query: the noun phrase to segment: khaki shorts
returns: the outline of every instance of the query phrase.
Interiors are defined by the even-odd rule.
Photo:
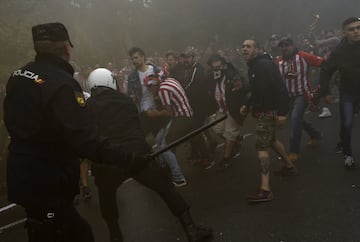
[[[256,134],[256,150],[259,151],[265,150],[271,147],[272,143],[276,140],[276,118],[272,117],[263,116],[257,119]]]
[[[224,138],[231,141],[235,141],[236,139],[240,134],[240,126],[228,112],[227,114],[227,118],[214,126],[213,129],[215,132],[216,133],[220,135],[223,135]],[[218,119],[220,117],[224,115],[224,113],[217,112],[214,117],[214,119]]]

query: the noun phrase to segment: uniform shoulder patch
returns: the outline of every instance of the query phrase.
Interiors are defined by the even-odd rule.
[[[86,103],[85,98],[82,92],[78,92],[76,91],[74,92],[75,98],[76,100],[79,105],[79,106],[84,107]]]
[[[41,84],[45,82],[44,80],[39,78],[40,79],[36,79],[35,82],[35,83],[40,84]]]

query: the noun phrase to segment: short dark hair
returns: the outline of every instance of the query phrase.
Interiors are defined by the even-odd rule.
[[[247,38],[246,40],[245,38],[245,42],[247,40],[253,41],[254,43],[254,47],[257,48],[261,49],[261,46],[259,41],[254,38]]]
[[[346,26],[354,22],[360,21],[360,18],[358,17],[349,17],[351,18],[347,18],[344,22],[343,20],[342,27],[342,29],[345,29]]]
[[[210,67],[212,63],[219,61],[223,64],[226,64],[226,62],[225,58],[218,54],[212,54],[209,58],[207,62],[207,63]]]
[[[294,45],[294,41],[290,38],[288,37],[285,37],[281,38],[278,44],[279,48],[280,47],[288,45]]]
[[[132,48],[128,51],[128,55],[131,57],[132,56],[136,53],[138,53],[142,56],[145,56],[145,52],[140,48],[138,47],[134,47]]]

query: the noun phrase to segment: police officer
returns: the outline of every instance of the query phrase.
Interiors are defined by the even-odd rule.
[[[115,169],[104,166],[94,165],[95,182],[98,188],[100,206],[102,215],[109,229],[111,242],[123,241],[122,235],[118,223],[118,211],[116,199],[116,190],[128,177],[133,177],[135,180],[158,193],[168,206],[174,216],[178,217],[187,235],[190,242],[200,242],[212,236],[212,229],[203,226],[195,225],[189,211],[189,207],[180,194],[175,188],[168,169],[160,167],[157,162],[152,162],[149,166],[138,172],[124,172],[120,169]],[[111,143],[117,143],[121,144],[128,150],[136,152],[145,153],[149,152],[149,147],[145,140],[145,135],[140,125],[138,112],[135,104],[131,98],[125,94],[119,92],[117,87],[115,78],[109,70],[100,68],[93,71],[89,76],[89,86],[91,89],[91,97],[88,101],[88,106],[91,112],[92,118],[101,133],[110,138]]]
[[[96,162],[113,164],[132,172],[143,169],[149,161],[146,157],[125,152],[121,145],[110,144],[108,140],[99,136],[95,127],[89,121],[89,112],[84,100],[81,88],[73,77],[74,71],[69,62],[72,45],[67,31],[64,25],[60,23],[49,23],[33,26],[32,32],[36,56],[34,61],[13,72],[8,81],[6,88],[6,95],[4,103],[4,121],[11,137],[9,148],[7,184],[9,201],[19,204],[25,208],[27,215],[27,228],[30,242],[76,242],[80,241],[89,242],[94,241],[92,232],[88,223],[81,217],[73,206],[74,196],[78,193],[79,169],[79,158],[88,158]]]

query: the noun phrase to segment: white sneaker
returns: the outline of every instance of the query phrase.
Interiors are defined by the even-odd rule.
[[[346,154],[344,158],[345,158],[344,164],[346,168],[353,169],[355,168],[355,161],[352,156],[347,155]]]
[[[323,107],[322,110],[321,114],[318,115],[318,118],[327,118],[332,116],[331,112],[330,112],[329,108],[325,107]]]
[[[185,179],[182,179],[178,180],[173,180],[173,183],[175,187],[181,187],[187,185],[187,183]]]

